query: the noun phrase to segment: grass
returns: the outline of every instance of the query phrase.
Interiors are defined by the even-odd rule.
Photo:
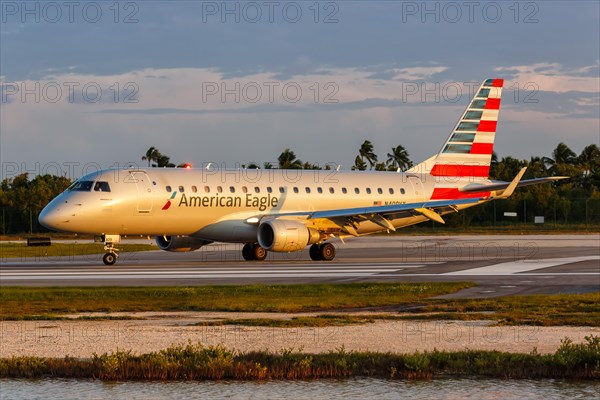
[[[513,296],[485,299],[465,299],[449,300],[442,302],[430,302],[419,311],[430,313],[440,313],[439,317],[450,316],[456,319],[479,319],[476,315],[485,313],[485,319],[495,320],[502,325],[534,325],[539,326],[560,325],[583,326],[600,326],[600,292],[581,294],[539,295]]]
[[[29,247],[24,243],[0,243],[0,259],[33,257],[34,258],[42,258],[72,256],[90,255],[101,254],[105,253],[103,244],[99,243],[55,243],[50,246],[37,246]],[[125,244],[123,243],[116,246],[121,252],[131,252],[157,250],[157,246],[146,244]]]
[[[99,312],[174,311],[292,312],[339,311],[333,314],[287,319],[227,319],[220,321],[199,323],[201,325],[243,325],[285,327],[316,327],[370,323],[379,320],[494,320],[498,325],[573,326],[600,326],[600,292],[581,294],[539,295],[515,296],[484,299],[434,299],[433,297],[454,292],[475,285],[471,283],[451,282],[429,283],[371,283],[349,284],[212,286],[188,287],[140,287],[44,288],[0,287],[0,320],[19,320],[64,319],[64,314]],[[376,311],[401,311],[409,315],[376,314],[367,316],[350,314],[357,309]],[[107,319],[106,315],[91,318]]]
[[[213,321],[205,321],[194,324],[196,326],[217,326],[232,325],[255,326],[262,326],[282,328],[315,327],[340,326],[372,323],[378,320],[387,320],[398,319],[398,317],[387,315],[355,315],[333,314],[326,314],[324,315],[296,317],[289,319],[256,318],[240,319],[228,319]]]
[[[46,314],[58,314],[86,312],[179,311],[234,311],[257,312],[293,312],[385,306],[390,305],[418,303],[430,297],[451,293],[473,286],[475,284],[460,282],[430,283],[368,283],[352,284],[282,285],[209,286],[189,287],[92,287],[54,288],[0,287],[0,319],[9,320],[27,319],[31,316]]]
[[[375,377],[397,379],[431,379],[437,377],[457,376],[509,378],[600,379],[600,337],[588,336],[585,343],[575,344],[566,338],[554,354],[542,355],[534,351],[528,354],[519,354],[494,351],[461,351],[457,352],[437,351],[407,354],[360,352],[348,352],[343,349],[323,354],[309,354],[287,350],[275,353],[265,351],[244,353],[229,350],[219,346],[206,348],[199,344],[176,345],[158,352],[141,355],[135,355],[128,351],[95,355],[92,359],[19,357],[0,359],[0,378],[87,378],[111,381],[124,380],[220,380],[312,379],[356,377]]]

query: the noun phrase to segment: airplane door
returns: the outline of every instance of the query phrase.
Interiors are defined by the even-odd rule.
[[[414,192],[417,197],[425,195],[424,194],[424,192],[422,183],[420,179],[416,177],[412,176],[409,176],[409,180],[414,188]]]
[[[139,214],[149,214],[152,210],[153,203],[152,194],[152,184],[148,175],[144,172],[132,172],[133,178],[136,183],[138,195],[137,212]]]

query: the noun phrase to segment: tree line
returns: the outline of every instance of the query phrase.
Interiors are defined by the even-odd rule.
[[[491,178],[510,182],[522,167],[529,167],[523,179],[551,176],[568,176],[572,179],[522,188],[506,201],[488,203],[445,218],[449,226],[478,226],[508,224],[516,222],[532,222],[535,216],[544,216],[546,222],[563,223],[583,223],[600,224],[600,150],[596,144],[587,145],[578,156],[564,143],[559,143],[550,156],[536,156],[523,160],[508,156],[500,159],[493,153],[490,171]],[[27,172],[11,178],[4,178],[0,184],[0,201],[2,234],[45,231],[37,222],[37,217],[45,205],[67,188],[72,182],[65,177],[50,175],[39,175],[30,180]],[[392,148],[381,160],[374,151],[373,143],[366,139],[359,147],[352,170],[396,171],[409,169],[414,165],[406,149],[401,145]],[[260,166],[255,163],[244,164],[244,168],[329,169],[334,166],[328,164],[323,167],[318,164],[300,160],[292,149],[286,148],[277,158],[277,164],[267,162]],[[155,147],[150,147],[142,157],[151,167],[187,167],[185,163],[175,164]],[[517,212],[517,217],[505,217],[504,212]]]

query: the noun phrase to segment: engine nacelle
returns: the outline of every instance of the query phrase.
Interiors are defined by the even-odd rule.
[[[162,250],[174,252],[187,252],[196,250],[202,246],[210,243],[211,242],[200,239],[187,236],[156,236],[155,240],[159,248]]]
[[[273,220],[268,220],[260,224],[258,228],[257,238],[260,246],[270,251],[281,252],[289,252],[302,250],[306,246],[317,242],[321,239],[320,235],[316,230],[306,227],[303,223],[292,220],[275,219]]]

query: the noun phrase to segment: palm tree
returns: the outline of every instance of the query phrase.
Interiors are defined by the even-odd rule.
[[[364,164],[365,159],[369,164],[372,169],[373,165],[377,162],[377,156],[374,152],[374,148],[372,143],[368,140],[365,140],[361,146],[359,150],[359,155]]]
[[[163,155],[159,153],[159,155],[155,161],[156,161],[156,166],[159,167],[163,167],[172,168],[176,165],[170,162],[170,157]]]
[[[153,146],[149,148],[144,156],[142,156],[142,160],[144,161],[148,160],[148,167],[150,167],[153,160],[154,161],[158,161],[156,160],[161,156],[160,152]]]
[[[527,166],[528,168],[527,173],[527,177],[538,178],[544,177],[548,175],[548,170],[544,161],[542,157],[531,157],[531,158]]]
[[[402,170],[406,170],[412,167],[413,165],[412,161],[410,160],[408,151],[401,145],[392,148],[392,153],[387,154],[388,159],[386,163],[394,169],[400,168]]]
[[[355,162],[353,166],[352,165],[352,170],[358,170],[362,171],[366,170],[367,166],[367,164],[361,159],[360,155],[357,155],[355,159]]]
[[[596,144],[592,144],[587,146],[582,150],[581,154],[577,157],[576,162],[584,171],[593,171],[594,167],[599,165],[600,161],[600,148]]]
[[[570,167],[574,166],[576,159],[576,155],[566,144],[561,142],[552,153],[552,158],[544,157],[542,159],[545,164],[549,166],[549,170],[555,175],[562,175],[560,174],[570,175],[572,171]]]
[[[588,190],[593,186],[600,186],[600,150],[596,144],[592,144],[585,147],[577,158],[576,163],[580,173],[581,186]]]
[[[566,144],[561,142],[552,153],[552,158],[544,157],[542,158],[545,163],[551,168],[557,164],[566,164],[573,165],[576,159],[576,155]]]
[[[280,155],[278,158],[279,168],[284,169],[302,169],[302,161],[296,158],[296,154],[287,147]]]

